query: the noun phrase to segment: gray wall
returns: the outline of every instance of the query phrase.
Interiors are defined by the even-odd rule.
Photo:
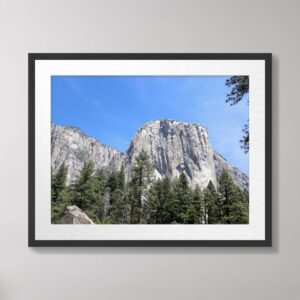
[[[0,0],[0,135],[1,139],[0,172],[0,300],[71,299],[262,299],[300,299],[299,284],[299,212],[300,208],[299,185],[300,143],[298,139],[299,121],[299,41],[299,1],[229,0],[189,1],[165,0],[74,1],[60,0],[28,1]],[[219,248],[185,249],[181,248],[143,249],[85,249],[81,248],[67,249],[28,249],[27,244],[27,52],[274,52],[273,88],[274,96],[274,144],[274,247],[270,249],[249,249]]]

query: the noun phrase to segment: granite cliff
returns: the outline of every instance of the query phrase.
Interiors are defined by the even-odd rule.
[[[155,176],[158,178],[168,177],[173,178],[177,177],[182,171],[186,174],[189,181],[192,186],[199,185],[201,188],[206,187],[210,180],[217,186],[217,180],[221,173],[222,169],[226,169],[234,179],[236,183],[244,189],[248,189],[248,177],[237,168],[231,165],[221,155],[214,151],[210,143],[207,129],[203,125],[180,122],[172,120],[158,120],[147,123],[138,130],[133,138],[127,151],[123,153],[102,144],[97,140],[82,133],[79,129],[74,127],[60,126],[52,124],[51,140],[52,160],[52,168],[55,172],[64,161],[68,169],[68,182],[70,183],[79,173],[85,161],[92,160],[95,164],[96,168],[104,168],[108,170],[117,170],[123,167],[125,172],[126,178],[130,178],[131,167],[136,157],[143,148],[148,153],[149,158],[155,169]]]
[[[68,175],[67,180],[69,184],[79,173],[85,162],[90,160],[94,162],[96,168],[104,168],[110,170],[120,169],[122,162],[122,154],[118,151],[110,147],[104,145],[94,138],[87,136],[76,127],[68,126],[59,126],[52,123],[51,128],[51,165],[54,172],[60,167],[63,161],[68,169]]]

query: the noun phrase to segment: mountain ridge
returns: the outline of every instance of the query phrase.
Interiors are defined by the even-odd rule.
[[[120,150],[114,147],[107,145],[109,144],[102,143],[102,141],[100,141],[100,139],[92,135],[89,135],[79,128],[78,126],[68,125],[57,124],[53,122],[51,122],[51,129],[55,126],[61,127],[68,128],[72,129],[78,132],[84,136],[88,138],[94,139],[95,140],[100,144],[106,147],[111,148],[111,149],[116,151],[122,154],[124,154],[124,151],[120,151]]]
[[[131,168],[134,160],[143,148],[148,154],[150,161],[154,166],[156,178],[172,177],[170,178],[178,177],[182,171],[186,174],[191,185],[194,186],[198,185],[202,188],[205,187],[210,180],[217,186],[217,181],[222,169],[226,169],[230,174],[238,185],[245,189],[248,189],[249,181],[247,175],[229,163],[222,155],[215,151],[210,143],[207,128],[202,124],[182,122],[170,119],[164,119],[160,120],[154,120],[146,123],[139,128],[131,140],[128,148],[125,152],[121,152],[114,148],[103,144],[99,140],[84,133],[77,127],[73,126],[66,126],[51,124],[51,165],[54,172],[58,169],[60,165],[64,162],[68,168],[68,184],[77,176],[85,161],[90,160],[94,161],[96,168],[104,168],[110,171],[122,168],[123,166],[127,180],[130,176]]]

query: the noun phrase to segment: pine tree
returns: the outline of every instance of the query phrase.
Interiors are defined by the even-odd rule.
[[[241,224],[248,223],[248,207],[247,200],[243,191],[235,184],[233,180],[226,171],[223,171],[220,177],[219,184],[219,190],[220,200],[222,204],[222,223],[229,224]]]
[[[94,193],[94,199],[90,199],[93,200],[88,209],[89,213],[89,216],[90,214],[93,220],[94,218],[95,223],[101,223],[103,220],[105,216],[104,207],[104,196],[106,181],[107,180],[106,173],[103,169],[100,169],[96,171],[94,176],[92,176],[91,181],[92,179],[91,188],[93,189]]]
[[[81,208],[95,223],[112,224],[146,223],[151,224],[170,224],[174,223],[193,224],[216,224],[220,223],[231,224],[247,224],[249,220],[249,196],[248,191],[240,189],[226,171],[222,172],[219,181],[219,191],[217,192],[211,180],[203,191],[198,187],[192,189],[185,174],[181,172],[180,177],[172,181],[168,178],[160,179],[153,181],[153,168],[149,162],[149,158],[146,152],[142,150],[136,160],[132,170],[130,183],[126,183],[123,169],[109,173],[103,170],[94,170],[93,162],[86,162],[80,172],[79,176],[73,184],[67,187],[66,183],[67,175],[67,169],[63,163],[54,175],[52,171],[51,198],[52,223],[57,223],[63,214],[67,205],[74,204]]]
[[[170,182],[169,178],[165,178],[161,180],[159,179],[152,184],[148,194],[148,199],[145,203],[144,210],[147,210],[148,214],[147,213],[148,219],[148,223],[153,224],[162,224],[169,223],[174,219],[173,212],[174,207],[173,204],[173,198],[171,193],[171,189]]]
[[[178,180],[176,181],[175,182],[174,193],[179,205],[179,210],[177,213],[177,217],[175,221],[179,223],[188,223],[188,218],[187,211],[190,204],[190,202],[192,198],[191,188],[190,188],[188,180],[185,174],[181,173]]]
[[[79,175],[72,187],[72,193],[73,203],[76,205],[88,214],[88,209],[90,208],[91,204],[96,202],[95,183],[93,179],[94,167],[94,163],[90,161],[86,162],[81,170]]]
[[[150,184],[152,179],[153,173],[153,167],[150,163],[148,154],[143,150],[142,150],[136,159],[135,163],[132,168],[132,172],[130,184],[131,213],[131,223],[137,223],[146,222],[146,218],[145,213],[147,209],[143,210],[143,206],[147,207],[148,204],[144,202],[147,201],[147,195]]]
[[[169,178],[165,178],[163,179],[162,180],[162,194],[161,192],[162,197],[160,200],[161,213],[162,223],[165,224],[169,224],[176,221],[180,206],[178,199],[177,200],[175,196],[172,187],[172,183],[170,179]]]
[[[68,170],[64,163],[63,163],[55,175],[52,171],[51,174],[51,222],[53,223],[57,223],[57,222],[62,216],[66,208],[70,203],[70,201],[69,192],[66,185],[67,175]]]
[[[235,186],[233,180],[225,170],[223,170],[220,177],[219,182],[219,200],[222,206],[222,223],[230,223],[230,208],[233,203],[235,199]]]
[[[197,186],[192,192],[192,198],[189,204],[187,209],[186,216],[187,223],[192,224],[201,224],[203,221],[204,217],[203,208],[202,210],[203,204],[203,194],[200,188]]]
[[[126,193],[124,193],[124,190],[118,189],[114,191],[114,203],[111,207],[110,212],[110,219],[111,223],[116,224],[128,224],[130,221],[130,208],[129,199]]]
[[[207,224],[214,224],[218,223],[219,219],[219,215],[218,211],[219,211],[216,201],[216,199],[213,194],[211,190],[207,188],[205,188],[203,192],[204,193],[203,210],[204,223]]]
[[[230,105],[234,105],[238,103],[249,94],[249,76],[233,76],[226,80],[226,86],[230,87],[232,88],[230,92],[227,96],[226,102],[230,102]],[[244,150],[246,154],[249,150],[249,119],[244,126],[243,133],[243,135],[240,141],[242,149],[244,149]],[[249,97],[248,99],[248,104],[249,102]]]
[[[108,177],[106,186],[109,188],[110,194],[110,204],[113,205],[116,199],[114,197],[114,191],[119,190],[123,192],[125,189],[125,177],[124,170],[122,167],[120,171],[114,171],[110,173]]]
[[[230,223],[235,224],[248,224],[249,222],[249,217],[248,204],[246,199],[245,198],[245,194],[240,188],[236,186],[235,196],[235,200],[232,204],[230,208],[230,217],[229,219]]]
[[[211,180],[210,180],[207,187],[206,192],[206,197],[205,204],[207,212],[207,224],[215,224],[219,222],[220,222],[221,216],[221,206],[219,202],[219,198],[215,188]]]
[[[121,167],[120,171],[117,172],[117,177],[118,189],[122,190],[123,192],[125,189],[126,184],[125,179],[125,174],[124,169],[125,168]]]
[[[162,223],[162,219],[161,215],[162,211],[161,210],[162,184],[160,179],[157,179],[151,186],[148,193],[148,197],[147,202],[144,206],[144,211],[146,211],[148,216],[148,223],[151,224],[160,224]]]
[[[60,193],[64,190],[66,189],[66,185],[67,173],[68,172],[67,168],[63,162],[56,174],[51,173],[51,197],[53,202],[58,202],[61,200],[60,197]]]
[[[108,175],[107,184],[106,182],[106,187],[108,187],[110,191],[111,192],[116,191],[114,190],[118,189],[118,173],[117,171],[113,171]]]

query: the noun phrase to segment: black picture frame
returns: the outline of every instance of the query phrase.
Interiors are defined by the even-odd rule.
[[[29,189],[28,198],[28,246],[31,247],[141,247],[272,247],[272,54],[270,53],[112,53],[29,53],[28,58],[29,98],[28,115],[29,152],[28,161],[28,174],[29,180],[28,185]],[[265,64],[265,240],[108,240],[37,240],[35,237],[35,64],[37,60],[108,60],[114,60],[263,60]]]

